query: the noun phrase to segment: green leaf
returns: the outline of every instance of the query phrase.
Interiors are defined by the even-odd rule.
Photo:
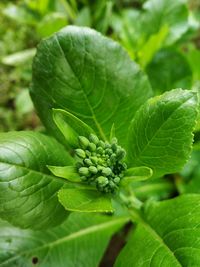
[[[129,218],[125,217],[112,217],[103,215],[91,214],[72,213],[68,219],[60,226],[48,231],[41,231],[21,230],[13,227],[4,222],[0,222],[0,266],[5,267],[24,266],[28,267],[33,265],[34,260],[38,262],[35,266],[48,267],[76,267],[97,267],[105,251],[110,239],[114,233],[120,229],[124,224],[128,222]]]
[[[144,166],[140,166],[142,167],[134,167],[127,169],[127,170],[124,175],[126,176],[122,179],[122,183],[124,184],[131,182],[141,181],[149,179],[153,174],[153,173],[152,169]]]
[[[66,14],[59,12],[52,12],[54,13],[50,13],[44,16],[42,20],[37,24],[37,31],[39,35],[39,36],[44,37],[48,36],[59,30],[63,27],[67,25],[67,18]]]
[[[136,197],[143,201],[145,201],[151,198],[151,199],[160,200],[167,199],[174,196],[176,193],[177,195],[177,189],[174,184],[175,183],[166,177],[162,177],[162,178],[155,179],[151,179],[144,181],[134,182],[136,183],[131,184],[131,188],[133,191]]]
[[[32,60],[35,55],[36,51],[36,49],[34,48],[30,49],[25,50],[12,54],[6,56],[2,58],[2,63],[6,65],[13,66],[19,66],[26,63],[28,61]]]
[[[38,21],[38,17],[36,18],[35,14],[26,8],[25,5],[17,5],[9,3],[2,11],[3,15],[11,19],[16,23],[23,25],[36,25],[34,24]]]
[[[191,157],[187,163],[184,167],[180,174],[176,176],[176,186],[177,186],[180,193],[200,193],[200,152],[198,149],[197,151],[193,151]]]
[[[149,0],[144,3],[143,7],[144,9],[142,23],[143,28],[148,35],[157,33],[164,25],[168,26],[169,30],[168,36],[167,36],[166,40],[163,45],[171,45],[177,41],[189,28],[188,15],[187,0],[181,0],[177,1],[171,0],[162,0],[164,1],[156,0]]]
[[[164,92],[173,88],[178,88],[191,89],[192,83],[192,72],[189,64],[184,56],[180,52],[170,49],[163,49],[156,54],[151,63],[147,66],[146,71],[148,75],[153,89],[156,94],[160,94]],[[173,67],[175,66],[180,66],[177,68]]]
[[[92,23],[91,12],[90,8],[87,6],[85,6],[80,10],[79,11],[76,18],[74,22],[75,25],[80,26],[84,26],[91,27]]]
[[[139,62],[142,67],[146,67],[146,66],[152,59],[154,55],[163,45],[164,40],[165,40],[169,30],[168,26],[164,25],[162,26],[158,32],[150,36],[148,40],[144,44],[141,48],[139,52],[138,51],[139,57]]]
[[[52,172],[52,174],[58,177],[64,178],[72,182],[79,182],[81,181],[80,177],[76,171],[74,166],[51,166],[47,165],[48,169]]]
[[[200,258],[200,228],[199,224],[200,216],[200,195],[191,194],[160,202],[155,202],[147,203],[142,214],[142,218],[138,219],[138,224],[135,230],[131,235],[126,246],[122,250],[116,262],[115,267],[134,266],[146,267],[149,266],[167,266],[179,267],[184,266],[199,266]]]
[[[193,138],[192,132],[196,124],[197,112],[197,94],[191,91],[176,89],[151,99],[144,104],[137,113],[131,124],[129,132],[129,145],[128,156],[130,166],[149,166],[153,171],[155,177],[163,176],[162,175],[179,171],[185,163],[190,154]]]
[[[182,38],[189,29],[190,27],[189,14],[187,4],[187,0],[181,0],[177,1],[171,0],[148,0],[150,1],[145,1],[141,9],[122,9],[119,15],[114,13],[111,18],[112,28],[114,29],[114,33],[123,45],[128,51],[132,58],[136,60],[144,67],[149,63],[156,52],[162,48],[173,44]]]
[[[86,124],[75,116],[68,112],[64,110],[58,109],[53,109],[53,119],[57,126],[64,136],[67,142],[67,144],[71,146],[72,147],[76,148],[79,146],[78,143],[78,136],[83,136],[87,137],[92,133],[94,133],[94,131]]]
[[[52,120],[52,108],[62,108],[76,116],[93,128],[98,135],[103,139],[109,139],[110,130],[113,123],[115,124],[116,132],[116,136],[122,146],[127,143],[126,136],[128,127],[137,109],[151,96],[152,92],[149,83],[145,74],[141,72],[139,68],[129,57],[119,44],[103,36],[99,33],[91,29],[82,27],[68,26],[50,37],[42,41],[38,47],[37,53],[33,63],[33,81],[31,89],[32,99],[41,119],[48,130],[59,138],[63,140],[60,134],[57,130]]]
[[[194,45],[194,47],[192,46],[193,47],[188,47],[189,51],[186,54],[187,59],[189,62],[191,69],[192,69],[193,81],[199,81],[200,79],[200,53],[199,49],[196,49]]]
[[[99,192],[94,189],[81,189],[75,188],[77,189],[61,189],[58,193],[58,198],[60,202],[65,208],[65,209],[70,211],[89,212],[113,212],[112,204],[111,201],[110,197],[104,195],[100,192]]]
[[[57,191],[63,186],[64,182],[51,175],[46,165],[56,164],[59,165],[70,165],[73,163],[72,159],[62,146],[55,140],[39,133],[26,131],[28,132],[17,132],[1,133],[0,138],[0,217],[19,227],[38,229],[50,227],[60,224],[65,219],[68,214],[59,203],[57,197]]]

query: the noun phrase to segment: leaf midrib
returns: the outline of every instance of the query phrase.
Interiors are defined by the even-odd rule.
[[[31,249],[24,252],[18,254],[18,255],[11,258],[1,263],[0,262],[0,266],[2,266],[6,264],[15,260],[21,256],[28,254],[26,253],[34,252],[47,248],[51,249],[54,247],[66,242],[68,242],[77,238],[79,238],[88,234],[100,231],[111,227],[117,224],[125,223],[129,221],[131,219],[128,217],[124,217],[122,218],[118,218],[114,220],[107,222],[106,222],[92,226],[82,229],[65,237],[59,239],[50,243],[48,243],[37,248]]]
[[[63,183],[67,183],[67,184],[71,183],[69,181],[65,179],[60,177],[56,177],[41,171],[39,171],[32,169],[29,168],[15,163],[12,163],[4,161],[1,160],[0,163],[9,165],[12,167],[13,166],[17,168],[20,168],[26,170],[28,172],[32,172],[40,175],[47,176],[47,178],[52,179],[58,180],[57,181],[57,182],[62,181]],[[8,180],[10,181],[6,181],[9,182],[13,180]],[[0,182],[1,184],[1,180]]]
[[[164,123],[160,125],[160,126],[155,132],[151,138],[146,144],[144,148],[143,146],[143,149],[139,151],[138,158],[136,159],[141,159],[142,157],[142,155],[149,146],[153,140],[159,132],[161,128],[165,125],[174,113],[175,112],[183,105],[192,98],[194,97],[194,95],[190,95],[192,96],[188,98],[183,102],[181,102],[181,104],[174,110],[170,114],[164,122]]]
[[[94,112],[92,106],[91,106],[86,94],[79,78],[78,75],[76,75],[75,71],[67,58],[61,45],[57,35],[55,35],[57,43],[58,43],[58,47],[59,46],[64,58],[65,58],[65,59],[71,70],[74,75],[74,76],[78,82],[81,90],[85,99],[86,102],[88,106],[90,111],[95,124],[103,140],[107,140],[107,139],[103,130],[101,127],[101,126],[98,121]]]
[[[139,212],[136,212],[137,218],[136,220],[135,217],[135,212],[131,212],[130,210],[130,214],[132,214],[132,218],[134,223],[137,219],[138,225],[140,224],[155,238],[161,245],[162,246],[166,249],[169,254],[176,260],[177,264],[178,264],[182,267],[181,263],[179,261],[175,255],[167,245],[162,238],[156,231],[156,230],[152,228],[150,224],[149,225],[142,216],[137,213]]]

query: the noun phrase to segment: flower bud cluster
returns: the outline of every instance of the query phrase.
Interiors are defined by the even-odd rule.
[[[109,142],[100,140],[96,135],[92,134],[87,138],[83,136],[78,136],[80,148],[76,149],[75,152],[78,160],[77,167],[78,172],[82,180],[92,184],[96,185],[97,189],[102,192],[109,193],[113,193],[117,189],[121,179],[123,178],[123,173],[127,167],[124,160],[126,154],[124,149],[117,144],[117,139],[113,138],[110,144]]]

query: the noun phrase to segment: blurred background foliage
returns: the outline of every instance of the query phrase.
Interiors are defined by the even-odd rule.
[[[0,131],[31,129],[43,130],[39,120],[34,111],[32,103],[28,93],[28,88],[31,81],[31,64],[38,42],[63,27],[70,24],[91,27],[120,42],[130,55],[148,75],[154,91],[155,95],[174,88],[181,87],[185,89],[192,89],[199,90],[200,86],[200,0],[194,0],[105,0],[17,0],[13,1],[1,0],[0,5]],[[196,129],[200,129],[200,123]]]

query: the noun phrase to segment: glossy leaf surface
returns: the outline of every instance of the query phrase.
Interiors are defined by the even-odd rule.
[[[34,266],[34,261],[36,266],[47,267],[53,267],[57,266],[62,267],[86,267],[97,267],[112,235],[128,221],[128,217],[119,217],[111,218],[110,216],[82,214],[73,213],[62,225],[48,231],[42,231],[20,230],[9,225],[3,222],[0,222],[0,266],[3,267],[19,266],[30,267]]]
[[[179,267],[198,266],[200,261],[200,230],[199,225],[200,215],[200,196],[193,194],[189,195],[186,195],[169,200],[160,202],[153,202],[146,205],[142,218],[138,219],[138,224],[135,230],[132,234],[126,246],[125,246],[116,262],[115,267],[148,267],[167,266]]]
[[[13,224],[23,228],[30,228],[39,229],[54,226],[62,222],[66,217],[67,213],[57,199],[57,191],[62,187],[64,183],[51,174],[46,166],[47,164],[70,165],[72,164],[72,159],[62,146],[54,139],[38,133],[26,131],[28,132],[19,132],[1,133],[0,138],[0,217],[7,220]]]
[[[31,92],[33,101],[41,119],[49,131],[61,139],[61,137],[55,128],[52,118],[52,108],[61,108],[73,114],[92,127],[102,139],[109,138],[111,126],[115,123],[115,131],[121,145],[125,145],[127,129],[136,111],[152,94],[150,86],[146,76],[141,72],[139,68],[129,57],[119,44],[103,36],[92,29],[82,27],[69,26],[56,33],[52,36],[42,41],[38,47],[37,54],[34,60],[33,67],[33,82]]]
[[[196,124],[197,110],[198,103],[196,93],[186,90],[176,89],[159,96],[153,98],[146,102],[137,113],[132,122],[129,133],[129,144],[130,144],[128,153],[129,159],[129,164],[133,166],[149,166],[153,171],[155,177],[163,176],[162,175],[179,171],[183,166],[190,154],[193,138],[192,132]]]
[[[69,188],[71,189],[61,189],[58,194],[58,196],[60,203],[64,206],[66,210],[72,211],[87,212],[113,212],[113,208],[112,206],[110,197],[94,189],[90,190],[91,189],[79,189],[77,188],[73,189]]]

